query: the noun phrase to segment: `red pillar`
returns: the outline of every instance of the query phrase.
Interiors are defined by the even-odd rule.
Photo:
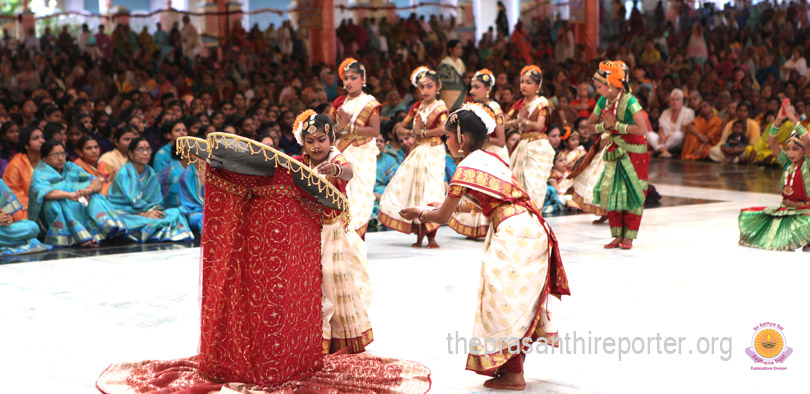
[[[599,46],[599,0],[571,0],[570,5],[572,22],[575,23],[574,27],[575,39],[576,43],[584,47],[585,60],[589,61],[595,57]],[[575,10],[583,10],[578,12]]]
[[[309,43],[311,59],[312,64],[322,62],[332,67],[336,67],[336,32],[335,28],[333,0],[299,0],[299,8],[302,12],[298,12],[299,20],[299,27],[309,29]]]

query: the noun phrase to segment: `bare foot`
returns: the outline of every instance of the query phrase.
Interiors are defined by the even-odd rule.
[[[435,241],[435,238],[428,238],[428,242],[427,249],[436,249],[440,248],[439,244]]]
[[[605,223],[608,219],[608,217],[607,215],[603,215],[598,219],[593,221],[592,223],[595,224],[601,224]]]
[[[810,244],[807,245],[802,248],[803,253],[804,252],[810,252]]]
[[[608,249],[612,249],[618,247],[622,242],[623,238],[621,237],[616,237],[613,241],[608,244],[607,243],[604,247]]]
[[[418,238],[417,242],[414,243],[410,246],[416,248],[421,248],[422,244],[422,237]]]
[[[632,249],[633,245],[633,241],[632,239],[624,238],[624,239],[620,244],[620,248],[625,250],[629,250]]]
[[[659,155],[659,157],[664,158],[672,158],[672,154],[666,150],[662,150]]]
[[[526,385],[522,372],[521,374],[506,373],[498,377],[485,381],[484,386],[488,388],[510,390],[521,391],[525,389]]]
[[[86,248],[93,248],[98,246],[98,245],[95,240],[89,240],[80,244],[81,247]]]
[[[474,237],[469,236],[465,237],[465,240],[476,240],[476,238]]]

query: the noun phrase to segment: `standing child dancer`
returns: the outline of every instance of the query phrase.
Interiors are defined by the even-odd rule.
[[[495,77],[489,69],[483,69],[476,72],[472,79],[470,93],[474,101],[489,106],[495,116],[496,124],[495,131],[488,138],[483,149],[496,154],[503,160],[508,162],[508,153],[505,145],[504,114],[499,104],[495,101],[490,99],[489,95],[495,83]],[[488,222],[485,216],[479,212],[474,213],[460,212],[454,214],[448,223],[449,227],[470,239],[482,238],[486,236],[489,226]]]
[[[381,105],[375,98],[362,90],[366,85],[366,71],[362,63],[352,58],[348,58],[342,62],[338,71],[347,94],[334,100],[330,113],[338,136],[336,147],[349,162],[355,171],[351,182],[347,184],[346,194],[351,206],[352,228],[356,230],[363,238],[374,207],[375,198],[374,193],[376,159],[379,153],[374,138],[380,138],[380,115]]]
[[[484,106],[477,103],[467,103],[449,118],[443,138],[452,153],[458,157],[463,157],[451,181],[449,194],[438,209],[411,207],[402,210],[401,215],[409,220],[418,219],[424,222],[445,223],[457,209],[481,211],[490,221],[490,228],[484,247],[479,295],[473,335],[484,343],[497,343],[501,348],[493,349],[489,346],[474,346],[467,359],[466,369],[495,378],[485,381],[484,386],[489,388],[519,390],[526,389],[523,374],[524,351],[536,340],[544,338],[547,344],[553,344],[558,332],[551,325],[551,314],[547,307],[549,294],[559,297],[570,294],[555,235],[510,170],[507,163],[494,154],[482,149],[488,135],[495,131],[494,115]],[[518,339],[521,343],[504,342],[502,338]],[[462,196],[468,197],[470,201],[460,204]]]
[[[794,251],[801,246],[804,252],[810,251],[810,160],[810,139],[805,129],[800,123],[793,108],[785,102],[769,130],[768,142],[777,161],[784,166],[780,184],[782,188],[782,203],[777,207],[758,207],[743,209],[739,214],[740,245],[764,249],[784,251]],[[796,125],[794,133],[788,137],[784,151],[777,142],[780,126],[786,117]]]
[[[416,139],[413,146],[395,174],[381,197],[379,219],[382,224],[400,232],[417,234],[417,242],[411,246],[421,247],[424,236],[428,237],[428,248],[438,248],[435,237],[438,224],[403,218],[399,212],[404,208],[410,206],[421,206],[440,201],[445,197],[444,171],[445,167],[445,150],[440,138],[444,131],[444,124],[447,118],[447,108],[444,102],[436,98],[441,88],[438,75],[426,67],[420,66],[411,73],[411,83],[420,90],[422,98],[413,117],[410,112],[403,121],[394,126],[395,133],[401,136],[412,135]],[[414,127],[409,131],[405,126],[412,123]]]
[[[347,347],[350,353],[361,353],[373,339],[371,327],[367,312],[371,299],[371,285],[367,271],[366,246],[350,224],[347,212],[324,208],[321,241],[322,246],[323,332],[323,353],[335,352]],[[344,194],[348,182],[353,178],[353,167],[332,144],[335,142],[335,134],[329,116],[316,114],[314,110],[307,110],[297,117],[293,128],[295,137],[302,148],[302,155],[293,157],[326,177],[326,179]]]
[[[514,104],[507,114],[509,126],[520,130],[520,139],[510,157],[511,169],[516,178],[531,197],[532,201],[539,206],[543,206],[547,189],[547,183],[553,164],[555,152],[546,135],[547,121],[551,114],[551,110],[548,100],[539,94],[542,83],[542,71],[536,65],[530,65],[523,68],[520,75],[520,89],[523,97]]]
[[[609,135],[609,141],[603,156],[606,166],[594,188],[593,203],[608,211],[608,219],[614,240],[604,247],[608,248],[632,249],[633,241],[637,237],[647,192],[649,157],[646,140],[646,127],[641,106],[633,95],[629,93],[629,87],[626,76],[626,67],[620,62],[602,61],[593,78],[597,91],[601,97],[589,119],[589,126],[593,132]]]
[[[608,216],[607,211],[603,209],[597,204],[593,204],[593,191],[596,184],[604,170],[606,163],[604,156],[605,152],[608,148],[609,135],[605,134],[591,134],[591,144],[586,155],[568,177],[572,180],[573,196],[573,200],[582,210],[599,216],[600,217],[592,222],[595,224],[601,224],[608,220]],[[630,71],[624,62],[619,62],[625,72],[624,84],[628,86],[628,92],[632,93],[629,87],[630,83]],[[592,125],[589,119],[582,119],[586,133],[591,130]],[[575,126],[579,129],[580,125],[580,120]]]

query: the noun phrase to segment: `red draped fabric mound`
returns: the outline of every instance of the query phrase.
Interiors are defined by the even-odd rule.
[[[286,168],[276,167],[275,175],[266,177],[239,174],[208,166],[206,173],[204,229],[202,240],[202,293],[200,354],[190,358],[116,363],[107,368],[96,381],[97,388],[103,393],[204,394],[221,393],[270,394],[425,394],[430,388],[430,371],[419,363],[379,357],[367,354],[342,354],[322,355],[321,252],[321,224],[322,206],[310,195],[294,185],[292,175]]]
[[[198,357],[168,361],[147,361],[113,364],[102,374],[97,383],[98,388],[105,393],[201,394],[224,393],[277,394],[368,394],[372,393],[387,394],[424,394],[431,388],[430,371],[420,363],[380,357],[365,354],[333,354],[324,356],[322,369],[304,380],[290,381],[274,386],[263,386],[240,383],[228,383],[211,381],[200,373]]]
[[[292,173],[279,166],[272,177],[239,174],[209,167],[206,173],[204,233],[202,239],[202,289],[200,366],[205,373],[218,380],[268,385],[308,376],[321,367],[321,281],[320,256],[321,206],[293,184]]]

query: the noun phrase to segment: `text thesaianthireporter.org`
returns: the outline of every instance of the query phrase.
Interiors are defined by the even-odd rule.
[[[532,343],[530,338],[484,338],[460,336],[458,332],[447,334],[448,354],[457,354],[461,353],[479,355],[496,353],[505,350],[513,355],[521,352],[525,354],[568,355],[617,355],[619,362],[627,355],[719,355],[720,360],[728,361],[732,354],[732,337],[700,337],[694,340],[684,337],[662,336],[659,332],[652,336],[597,336],[590,331],[584,337],[575,331],[560,336],[548,343],[544,337]]]

